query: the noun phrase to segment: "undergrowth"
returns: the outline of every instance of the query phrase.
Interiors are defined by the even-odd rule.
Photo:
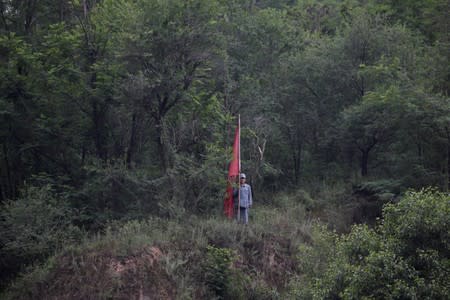
[[[347,234],[341,234],[316,218],[313,210],[307,208],[302,199],[308,199],[304,192],[281,195],[278,205],[263,205],[251,210],[250,225],[242,225],[233,220],[215,216],[204,218],[192,215],[175,220],[152,217],[145,220],[110,223],[103,232],[75,244],[69,244],[42,264],[31,266],[1,295],[0,299],[124,299],[149,297],[160,299],[355,299],[359,297],[405,299],[417,297],[440,297],[449,291],[446,281],[448,268],[449,196],[432,190],[409,192],[398,202],[385,205],[383,218],[379,219],[376,227],[366,224],[354,225]]]
[[[1,296],[6,299],[44,299],[49,298],[68,299],[79,298],[88,299],[92,296],[96,299],[126,299],[143,295],[164,299],[215,299],[275,299],[280,296],[289,280],[290,273],[296,273],[295,255],[298,246],[309,239],[312,221],[302,204],[289,203],[290,207],[276,207],[264,206],[251,210],[251,222],[248,226],[220,217],[203,218],[190,216],[176,220],[153,217],[146,220],[110,223],[103,232],[85,239],[79,243],[68,245],[56,255],[52,256],[46,263],[34,267],[31,272],[26,272]],[[82,291],[76,286],[83,286]]]

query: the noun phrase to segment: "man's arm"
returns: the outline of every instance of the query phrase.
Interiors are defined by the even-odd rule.
[[[252,190],[250,185],[248,185],[249,189],[249,205],[252,206]]]

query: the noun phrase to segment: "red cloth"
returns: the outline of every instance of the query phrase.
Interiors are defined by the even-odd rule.
[[[240,159],[239,155],[240,151],[240,130],[239,125],[236,129],[233,147],[233,158],[229,165],[228,180],[227,185],[226,196],[224,200],[224,214],[229,218],[233,218],[233,192],[232,183],[239,174],[240,172]]]
[[[239,166],[239,160],[240,160],[239,156],[240,138],[239,133],[240,135],[239,127],[236,129],[233,147],[233,158],[229,166],[228,178],[229,177],[239,176],[239,171],[240,173]]]
[[[229,219],[233,218],[233,210],[234,206],[233,201],[233,191],[232,187],[230,183],[227,184],[226,197],[224,201],[224,213]]]

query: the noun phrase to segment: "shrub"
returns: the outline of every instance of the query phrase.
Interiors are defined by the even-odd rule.
[[[207,246],[206,260],[203,267],[204,271],[205,281],[210,290],[220,299],[244,299],[244,285],[248,279],[243,273],[233,268],[233,264],[237,259],[236,254],[231,249],[225,248],[219,248],[212,246]]]
[[[2,260],[2,270],[8,270],[12,276],[24,266],[36,260],[42,260],[65,245],[70,244],[82,238],[82,231],[76,227],[72,225],[73,213],[68,204],[63,198],[58,197],[50,185],[40,187],[28,187],[23,190],[21,197],[14,201],[9,201],[4,204],[0,213],[0,239],[1,243],[0,256],[9,259]]]
[[[330,299],[445,299],[449,293],[448,277],[450,268],[450,196],[443,193],[428,189],[417,192],[409,192],[396,204],[387,204],[383,211],[384,220],[377,228],[371,229],[366,225],[355,225],[348,235],[337,236],[331,240],[327,238],[328,234],[324,233],[321,241],[325,241],[325,245],[321,243],[300,250],[306,257],[301,259],[301,266],[306,267],[305,276],[294,288],[299,298]],[[331,257],[327,258],[322,255],[317,256],[314,251],[323,252],[323,247],[329,247],[335,251]],[[313,268],[322,261],[326,262],[326,268]],[[304,263],[309,259],[316,262]]]
[[[155,196],[159,182],[156,180],[150,180],[147,175],[141,172],[127,169],[124,165],[116,163],[111,163],[110,165],[102,166],[94,166],[85,167],[86,175],[83,185],[79,190],[70,194],[72,206],[83,212],[78,221],[81,225],[93,231],[104,228],[107,223],[116,220],[144,219],[150,214],[155,214],[158,210],[157,201]]]

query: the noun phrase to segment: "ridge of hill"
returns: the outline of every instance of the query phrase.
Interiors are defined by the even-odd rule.
[[[397,298],[444,299],[450,291],[447,278],[450,267],[450,195],[431,189],[408,191],[400,198],[384,205],[382,218],[371,227],[367,224],[353,225],[349,233],[341,233],[328,229],[319,220],[318,211],[304,209],[306,204],[289,200],[279,207],[260,206],[252,211],[251,224],[246,226],[223,218],[201,218],[194,216],[178,220],[151,218],[147,220],[111,224],[104,232],[77,245],[69,245],[61,252],[53,256],[43,265],[37,266],[16,281],[2,296],[6,299],[322,299],[333,297],[337,299],[384,298]]]

